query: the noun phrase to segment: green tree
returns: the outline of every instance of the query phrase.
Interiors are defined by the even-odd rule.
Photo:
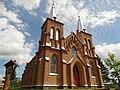
[[[15,90],[16,89],[20,88],[21,82],[21,78],[14,78],[11,82],[11,89]]]
[[[10,88],[14,90],[18,88],[20,88],[21,82],[21,78],[16,77],[16,73],[15,68],[18,66],[14,67],[13,71],[11,75],[11,87]]]
[[[101,58],[97,55],[99,66],[100,64],[102,74],[103,82],[106,83],[110,82],[109,74],[109,70],[108,69],[103,63],[101,60]]]
[[[108,58],[105,59],[105,62],[108,67],[109,67],[110,71],[110,77],[112,78],[113,84],[118,84],[118,88],[120,89],[120,60],[115,59],[115,54],[109,53],[108,54]]]

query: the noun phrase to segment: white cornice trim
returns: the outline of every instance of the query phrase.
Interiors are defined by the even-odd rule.
[[[50,47],[57,50],[60,50],[60,48]]]
[[[46,43],[46,46],[51,46],[51,43]]]
[[[86,51],[84,52],[86,56],[87,55],[88,55]]]
[[[87,84],[83,85],[87,87],[88,85]]]
[[[91,76],[93,78],[97,78],[95,76]]]
[[[43,57],[42,57],[38,60],[41,61]]]
[[[104,86],[106,85],[101,85]]]
[[[73,83],[71,86],[75,86]]]
[[[61,60],[65,63],[67,63],[66,60]]]
[[[98,55],[94,54],[95,57],[98,57],[96,56]]]
[[[90,64],[87,64],[88,67],[90,67]]]
[[[97,66],[100,70],[101,67],[98,65]]]
[[[45,57],[46,60],[50,60],[50,58],[49,57]]]
[[[49,75],[57,75],[59,74],[53,73],[49,73]]]
[[[64,50],[66,49],[62,46],[61,48]]]
[[[69,86],[66,84],[62,85],[65,86]]]

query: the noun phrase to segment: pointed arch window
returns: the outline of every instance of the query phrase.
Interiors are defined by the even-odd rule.
[[[93,64],[94,63],[90,62],[90,70],[91,76],[94,76],[93,68]]]
[[[59,30],[57,28],[56,33],[56,40],[59,40]]]
[[[50,34],[50,39],[53,39],[54,35],[54,29],[55,28],[51,27]]]
[[[72,50],[72,56],[75,56],[77,53],[77,51],[75,47],[73,47]]]
[[[53,55],[51,59],[51,73],[56,73],[56,63],[57,59],[56,56]]]
[[[84,38],[84,52],[87,56],[87,40],[88,39]]]
[[[87,45],[87,41],[85,37],[84,41],[84,45]]]
[[[88,49],[92,48],[91,47],[91,43],[89,39],[88,41]]]

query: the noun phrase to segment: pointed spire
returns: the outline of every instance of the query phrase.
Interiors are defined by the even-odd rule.
[[[76,30],[77,34],[79,31],[84,31],[85,33],[85,28],[82,23],[80,19],[80,16],[78,16],[78,20],[77,27],[77,32]]]
[[[56,14],[55,9],[54,2],[53,0],[51,11],[50,9],[49,18],[50,18],[54,20],[56,20],[57,16],[56,18]]]

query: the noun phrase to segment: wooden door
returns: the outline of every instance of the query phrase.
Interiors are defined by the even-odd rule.
[[[79,72],[76,66],[74,66],[73,71],[74,83],[76,87],[79,87],[80,85]]]

